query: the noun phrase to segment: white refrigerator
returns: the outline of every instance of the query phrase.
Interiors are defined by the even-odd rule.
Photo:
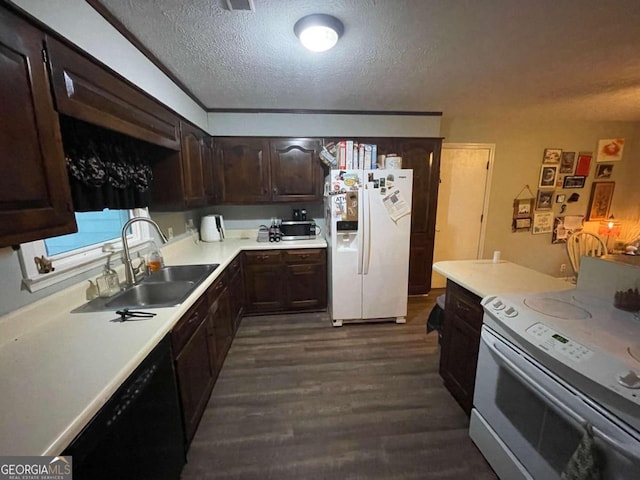
[[[380,319],[391,319],[401,324],[406,321],[407,306],[413,169],[395,169],[391,170],[332,170],[326,179],[324,204],[326,227],[325,233],[328,246],[328,295],[329,311],[333,326],[342,326],[344,322]]]

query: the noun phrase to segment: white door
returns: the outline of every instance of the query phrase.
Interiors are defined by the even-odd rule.
[[[437,209],[434,254],[434,263],[443,260],[462,260],[480,258],[484,240],[484,229],[483,214],[486,219],[491,171],[495,146],[491,144],[452,144],[443,144],[441,155],[440,180]],[[445,288],[446,278],[434,271],[432,275],[432,288]]]

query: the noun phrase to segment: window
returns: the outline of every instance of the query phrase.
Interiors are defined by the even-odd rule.
[[[28,243],[21,245],[20,260],[23,273],[23,282],[30,291],[36,291],[85,272],[105,263],[109,254],[119,261],[122,248],[121,235],[122,226],[133,216],[148,216],[147,209],[123,210],[110,210],[106,209],[101,212],[79,212],[75,214],[79,232]],[[129,246],[134,247],[152,240],[147,222],[136,222],[130,229],[127,236]],[[33,257],[45,256],[52,260],[55,271],[45,274],[39,274]]]
[[[49,238],[44,240],[47,256],[51,257],[86,247],[111,241],[120,237],[122,227],[130,217],[130,210],[110,210],[106,209],[101,212],[80,212],[75,214],[78,230],[76,233]]]

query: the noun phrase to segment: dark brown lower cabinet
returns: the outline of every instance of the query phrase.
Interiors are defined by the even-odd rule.
[[[326,249],[290,249],[283,250],[249,251],[245,252],[244,276],[245,280],[245,307],[247,313],[256,314],[293,311],[318,310],[326,308]]]
[[[286,267],[286,286],[285,305],[287,310],[299,310],[320,309],[326,307],[326,290],[327,286],[326,267],[326,251],[322,249],[294,250],[285,251],[284,255]]]
[[[233,335],[237,332],[244,310],[244,281],[242,265],[242,254],[238,254],[228,267],[229,287],[228,285],[229,295],[230,315],[233,328]]]
[[[244,252],[245,266],[244,272],[245,288],[245,307],[247,313],[265,313],[276,312],[285,310],[284,287],[285,281],[281,250],[272,250],[270,251],[250,251]]]
[[[183,421],[185,429],[185,448],[187,449],[195,433],[244,312],[259,313],[321,309],[326,308],[326,253],[324,249],[293,249],[287,250],[252,251],[240,253],[219,276],[209,288],[177,323],[170,334],[182,408]]]
[[[215,379],[215,370],[210,361],[211,354],[209,349],[210,319],[207,313],[207,300],[204,295],[177,324],[172,333],[172,341],[182,409],[186,446],[190,443],[194,435],[213,388]]]
[[[211,346],[210,350],[211,354],[211,359],[217,373],[221,369],[232,341],[234,332],[233,327],[233,322],[230,314],[229,299],[229,292],[227,286],[226,271],[210,288],[207,293],[209,300],[209,315],[213,329],[210,339]]]
[[[483,312],[482,306],[480,304],[481,298],[448,279],[447,284],[443,331],[439,371],[445,386],[462,407],[468,415],[470,415],[473,403],[473,397]]]

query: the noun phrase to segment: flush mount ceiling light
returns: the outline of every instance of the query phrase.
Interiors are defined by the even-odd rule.
[[[334,46],[344,31],[344,27],[341,21],[331,15],[321,14],[312,14],[298,20],[294,26],[294,32],[304,46],[308,49],[315,52],[320,52],[328,50]]]

